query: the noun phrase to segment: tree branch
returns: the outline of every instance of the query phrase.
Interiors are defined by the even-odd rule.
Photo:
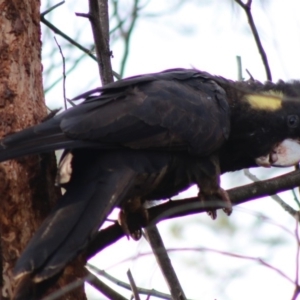
[[[107,297],[112,300],[126,300],[126,298],[121,295],[107,285],[103,282],[96,276],[93,274],[87,269],[86,270],[88,274],[88,275],[86,278],[86,282],[87,282],[96,289],[100,292]]]
[[[62,51],[61,47],[58,42],[55,36],[54,39],[59,49],[60,55],[61,53],[63,68],[62,76],[63,80],[63,92],[64,104],[64,108],[67,109],[67,105],[66,88],[66,71],[65,62],[65,58]]]
[[[227,190],[228,194],[234,206],[243,203],[263,197],[273,195],[277,193],[295,188],[299,185],[300,177],[300,171],[294,171],[287,174],[263,181],[253,183]],[[213,199],[207,202],[211,205],[204,207],[197,197],[187,199],[172,201],[171,200],[163,204],[153,207],[149,209],[150,218],[153,223],[156,223],[163,220],[203,212],[209,210],[222,208],[222,205]],[[298,217],[299,212],[297,211],[293,217]]]
[[[172,299],[177,300],[186,300],[186,297],[182,288],[179,281],[175,271],[172,265],[166,249],[165,248],[163,241],[156,226],[148,226],[145,230],[146,237],[151,247],[156,259],[162,273],[168,285],[170,292],[172,296]]]
[[[251,7],[252,1],[248,0],[246,4],[241,1],[242,0],[235,0],[236,3],[242,7],[245,12],[248,19],[248,22],[250,27],[257,46],[259,52],[261,56],[266,73],[266,76],[269,81],[272,81],[272,77],[271,72],[269,65],[267,56],[263,47],[257,30],[251,11]]]
[[[119,29],[121,33],[121,37],[123,38],[124,42],[124,51],[121,63],[120,72],[120,76],[123,77],[124,75],[125,67],[128,57],[129,53],[130,39],[135,25],[138,18],[138,13],[140,9],[138,6],[139,2],[139,0],[134,0],[130,16],[131,16],[130,23],[127,30],[124,27],[124,20],[121,20],[121,18],[119,14],[118,1],[113,1],[114,9],[114,15],[116,18],[118,22],[118,29]]]
[[[288,212],[291,216],[296,217],[298,216],[298,212],[289,205],[280,197],[276,194],[275,195],[271,195],[270,197],[281,206],[284,210]],[[244,173],[248,178],[254,182],[259,182],[262,181],[253,174],[248,170],[250,169],[246,169],[245,168]]]
[[[87,266],[89,268],[98,275],[102,276],[113,283],[121,287],[130,291],[131,291],[131,287],[130,284],[124,282],[112,276],[105,271],[98,268],[88,263]],[[171,296],[165,293],[160,292],[154,289],[151,289],[151,290],[139,287],[137,287],[139,293],[145,295],[149,296],[153,296],[157,298],[167,299],[171,300],[172,298]]]
[[[250,201],[261,197],[273,195],[277,193],[292,189],[298,186],[300,181],[300,169],[274,178],[263,181],[253,183],[239,187],[227,190],[229,196],[233,204],[236,205]],[[209,200],[213,205],[209,207],[203,207],[203,204],[195,197],[181,200],[169,201],[165,203],[148,209],[150,224],[155,224],[161,221],[182,216],[199,213],[214,209],[222,208],[222,206]],[[94,255],[108,246],[114,243],[125,235],[118,223],[114,224],[98,232],[87,248],[85,254],[89,259]],[[298,218],[300,212],[297,211],[294,217]]]
[[[95,47],[97,55],[98,61],[99,71],[102,84],[104,85],[108,83],[113,82],[113,75],[111,63],[111,53],[109,43],[109,26],[108,5],[107,0],[89,0],[89,19],[91,23],[95,43]]]
[[[90,0],[90,9],[89,18],[91,22],[95,41],[101,80],[103,85],[113,81],[112,70],[110,59],[109,42],[109,34],[108,11],[107,0]],[[149,232],[148,236],[153,252],[154,252],[165,278],[170,288],[171,293],[174,299],[185,300],[185,296],[175,273],[172,267],[166,251],[164,248],[163,243],[159,235],[157,228],[153,224],[153,228]],[[130,37],[137,18],[138,6],[139,0],[134,0],[134,5],[132,11],[132,19],[128,31],[122,33],[125,40],[125,50],[121,66],[121,77],[123,74],[125,65],[128,55]],[[131,273],[128,273],[129,278],[133,293],[136,299],[139,299],[138,291],[131,276],[130,278]],[[123,29],[121,20],[119,20],[121,32]]]
[[[127,274],[130,285],[133,295],[134,299],[136,300],[140,300],[140,298],[137,286],[136,285],[134,279],[130,270],[130,268],[127,272]]]
[[[52,31],[61,36],[65,39],[70,43],[75,46],[82,51],[92,58],[93,60],[97,61],[97,58],[92,54],[90,50],[84,47],[71,38],[60,30],[50,22],[48,20],[47,21],[43,15],[41,15],[41,19],[40,21],[52,30]]]

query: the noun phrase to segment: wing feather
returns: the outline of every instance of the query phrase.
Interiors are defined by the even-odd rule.
[[[174,69],[159,73],[137,76],[119,81],[83,94],[82,96],[87,97],[84,102],[38,125],[7,137],[2,140],[0,146],[0,161],[24,155],[64,148],[110,148],[127,147],[137,149],[146,149],[151,148],[167,150],[183,150],[193,152],[199,155],[206,155],[218,149],[228,136],[229,130],[229,108],[224,90],[214,82],[212,77],[206,73],[195,70]]]

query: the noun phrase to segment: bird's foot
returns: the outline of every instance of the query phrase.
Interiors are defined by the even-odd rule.
[[[140,207],[133,211],[123,209],[120,211],[118,221],[124,232],[128,238],[130,237],[134,240],[136,241],[140,239],[142,234],[142,227],[146,227],[147,226],[149,217],[148,216],[148,212],[144,207],[140,206]]]
[[[211,194],[207,195],[200,192],[199,194],[199,198],[201,202],[205,204],[206,206],[210,206],[208,203],[212,201],[210,200],[212,197],[216,199],[217,197],[218,201],[218,205],[220,201],[221,203],[221,205],[224,212],[229,216],[232,212],[232,204],[228,194],[225,190],[219,187],[217,191]],[[208,210],[207,211],[208,214],[214,221],[217,217],[217,210],[215,209],[210,209]]]

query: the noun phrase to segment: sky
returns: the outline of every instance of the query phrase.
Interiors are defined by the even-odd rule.
[[[167,248],[174,248],[178,250],[170,253],[171,259],[187,297],[191,299],[217,300],[236,299],[271,299],[276,300],[291,299],[294,286],[275,271],[265,267],[254,261],[230,257],[198,248],[202,247],[254,257],[260,257],[295,279],[296,257],[295,221],[277,204],[269,198],[253,201],[235,208],[231,217],[227,218],[220,211],[218,221],[212,221],[204,214],[163,222],[158,226]],[[237,79],[237,69],[236,56],[242,56],[243,77],[247,79],[246,68],[256,80],[264,81],[266,77],[262,63],[244,13],[240,8],[226,0],[191,0],[175,9],[171,9],[176,1],[151,0],[142,11],[143,16],[138,20],[132,36],[129,56],[125,71],[125,76],[161,71],[170,68],[195,68],[235,80]],[[300,2],[296,0],[271,0],[262,2],[253,0],[252,11],[264,47],[268,57],[274,81],[281,79],[290,80],[299,78],[300,28]],[[140,255],[151,251],[145,240],[134,242],[123,239],[114,246],[107,249],[97,256],[91,262],[123,281],[127,281],[126,272],[130,268],[138,286],[169,292],[152,255]],[[76,17],[74,12],[88,12],[87,1],[78,1],[72,0],[65,3],[47,16],[52,23],[86,47],[92,45],[92,36],[88,20]],[[74,71],[67,75],[66,84],[67,97],[72,98],[88,89],[99,86],[98,67],[92,59],[86,58],[79,63]],[[62,75],[61,57],[52,36],[43,45],[43,57],[44,71],[52,67],[52,72],[44,74],[44,87],[48,87]],[[62,81],[46,94],[47,105],[52,108],[63,107]],[[241,172],[222,176],[222,187],[227,188],[251,182]],[[111,43],[113,69],[118,72],[123,53],[123,43],[117,40]],[[61,37],[56,36],[65,56],[75,58],[81,55],[79,51],[69,46]],[[292,169],[273,169],[261,170],[256,169],[252,171],[262,179],[269,178]],[[120,0],[122,15],[126,18],[132,0]],[[292,192],[285,192],[281,196],[292,205],[294,204]],[[107,299],[88,288],[90,299]],[[43,1],[41,11],[57,3]],[[197,188],[192,188],[182,196],[189,196],[197,194]],[[73,66],[68,61],[66,67],[67,71]],[[131,292],[124,292],[128,298]],[[118,289],[122,294],[124,289]]]

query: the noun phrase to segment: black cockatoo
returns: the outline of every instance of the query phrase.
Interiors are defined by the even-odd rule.
[[[120,221],[125,231],[136,239],[140,234],[140,226],[147,226],[147,213],[142,204],[148,200],[169,198],[196,183],[199,188],[199,198],[204,204],[212,195],[224,202],[224,209],[227,214],[231,214],[231,204],[226,192],[219,185],[219,177],[222,173],[255,166],[290,166],[300,161],[300,86],[298,82],[284,83],[235,82],[197,70],[173,69],[158,73],[131,77],[88,92],[75,99],[86,98],[84,102],[63,112],[40,124],[8,136],[0,141],[0,162],[25,155],[66,148],[61,160],[57,179],[67,190],[32,239],[17,263],[15,270],[16,277],[30,276],[32,282],[40,282],[57,274],[79,253],[83,250],[114,207],[121,207]],[[209,211],[212,217],[216,216],[215,211]]]

